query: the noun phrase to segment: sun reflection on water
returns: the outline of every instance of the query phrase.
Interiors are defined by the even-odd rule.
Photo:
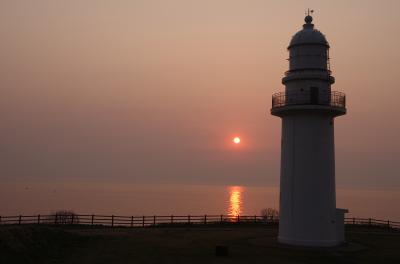
[[[229,193],[229,200],[228,215],[234,216],[241,215],[243,211],[243,203],[242,199],[243,189],[241,186],[230,186],[228,187]]]

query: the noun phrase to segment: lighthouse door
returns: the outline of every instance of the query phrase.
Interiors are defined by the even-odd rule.
[[[318,87],[310,87],[310,103],[313,104],[318,104],[319,98],[319,91]]]

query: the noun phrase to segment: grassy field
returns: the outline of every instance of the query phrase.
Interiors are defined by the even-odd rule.
[[[389,232],[382,228],[355,227],[347,228],[346,233],[348,245],[332,249],[321,250],[302,248],[295,248],[279,245],[276,241],[277,227],[260,226],[229,225],[225,226],[172,227],[135,229],[123,228],[111,228],[76,226],[53,227],[49,226],[0,226],[0,264],[17,263],[111,263],[115,264],[122,263],[400,263],[400,232]],[[216,245],[224,245],[229,247],[229,257],[215,257],[215,249]]]

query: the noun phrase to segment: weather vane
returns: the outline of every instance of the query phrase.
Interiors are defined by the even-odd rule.
[[[310,8],[308,8],[307,12],[304,14],[310,16],[310,13],[312,15],[314,11],[315,10],[310,10]]]

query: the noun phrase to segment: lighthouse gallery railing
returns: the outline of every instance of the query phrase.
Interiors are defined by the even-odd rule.
[[[295,105],[322,105],[336,107],[341,108],[345,108],[346,104],[346,97],[344,93],[335,91],[331,91],[330,93],[322,93],[316,94],[309,91],[304,91],[300,92],[281,92],[273,94],[272,99],[272,108],[288,106]]]

